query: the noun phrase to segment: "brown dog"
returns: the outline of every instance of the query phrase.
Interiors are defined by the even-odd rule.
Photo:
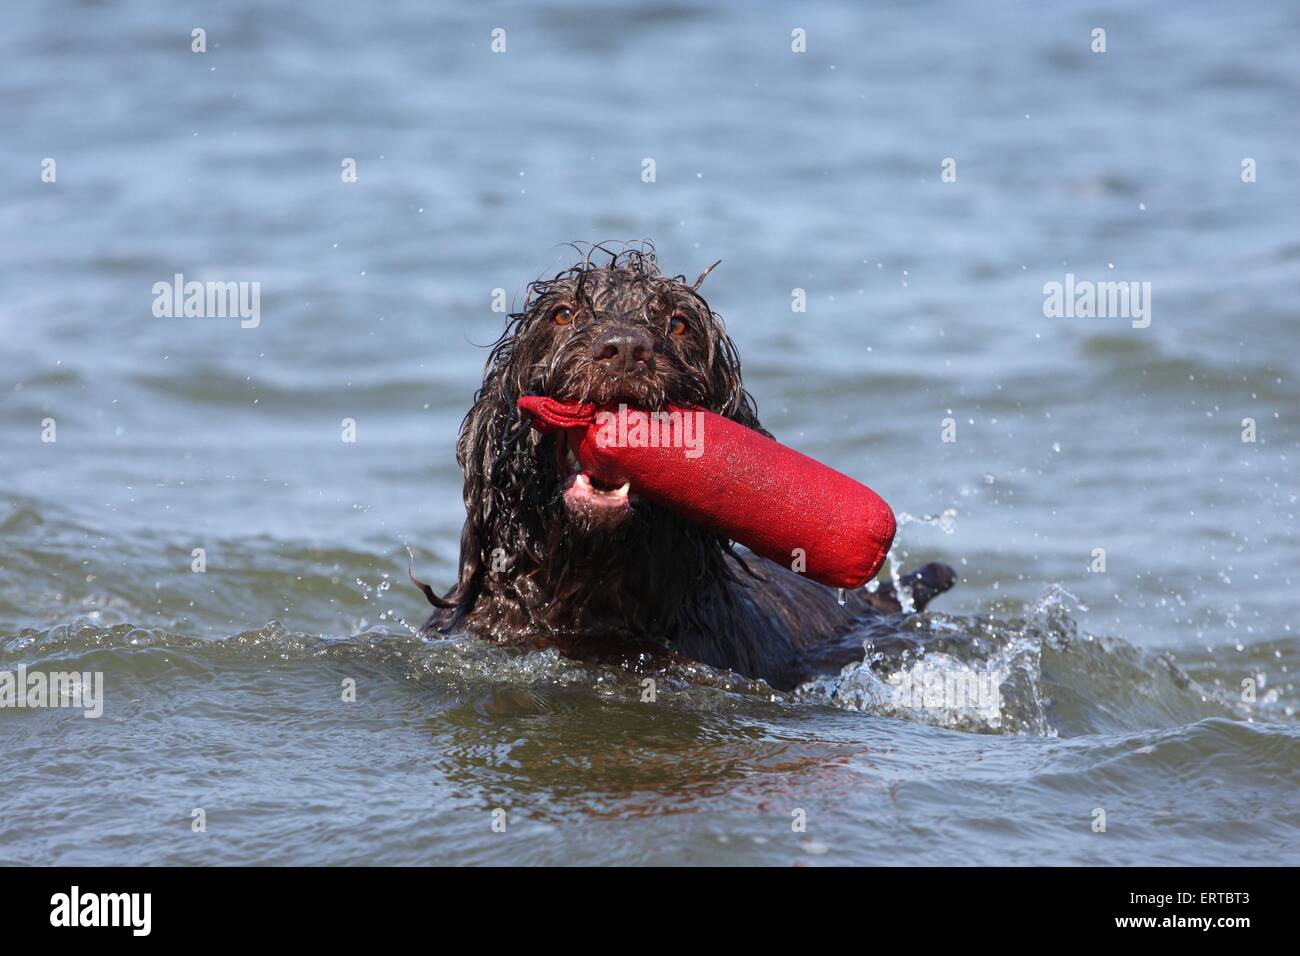
[[[753,400],[742,385],[740,361],[720,319],[698,293],[699,284],[661,274],[649,246],[610,253],[607,265],[593,265],[590,251],[582,262],[548,280],[531,284],[522,312],[512,315],[486,361],[484,381],[462,425],[458,446],[467,515],[461,538],[459,581],[442,599],[421,584],[436,609],[424,628],[426,633],[470,632],[487,640],[557,647],[568,655],[588,658],[687,657],[786,689],[815,675],[861,659],[864,630],[901,608],[889,584],[873,594],[856,590],[841,606],[834,591],[748,552],[738,554],[728,541],[636,496],[636,488],[609,488],[587,477],[554,439],[530,430],[515,406],[521,394],[539,394],[567,401],[655,408],[669,404],[701,406],[764,434]],[[931,564],[906,577],[917,609],[951,586],[956,577],[947,565]]]

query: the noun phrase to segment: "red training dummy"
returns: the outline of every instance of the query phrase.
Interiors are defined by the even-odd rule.
[[[806,576],[832,587],[857,588],[877,574],[896,533],[893,511],[876,493],[853,479],[752,430],[716,414],[696,408],[673,406],[658,413],[620,406],[601,410],[590,404],[568,404],[537,396],[520,397],[518,406],[532,418],[532,426],[544,432],[566,431],[570,448],[586,473],[578,477],[616,486],[629,481],[632,491],[691,521],[723,535],[780,564],[800,570],[796,549],[803,549]]]

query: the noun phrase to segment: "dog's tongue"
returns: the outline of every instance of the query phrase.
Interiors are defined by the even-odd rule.
[[[633,491],[689,520],[747,546],[755,552],[833,587],[858,587],[872,578],[884,561],[894,535],[895,521],[891,508],[869,488],[836,471],[729,419],[700,409],[670,407],[667,424],[657,423],[646,428],[611,427],[595,422],[600,411],[595,405],[566,403],[539,396],[523,396],[517,403],[540,431],[569,430],[569,447],[592,476],[630,481]],[[620,407],[617,414],[643,416],[646,412]],[[634,436],[650,435],[652,428],[657,440],[648,445]]]

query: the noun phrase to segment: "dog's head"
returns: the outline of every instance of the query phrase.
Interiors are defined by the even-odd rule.
[[[743,388],[737,352],[722,323],[697,290],[708,271],[694,282],[659,272],[653,249],[647,245],[614,252],[594,246],[575,267],[530,285],[522,311],[512,315],[486,361],[483,385],[463,423],[458,446],[467,516],[462,536],[460,577],[446,601],[466,612],[485,589],[499,600],[529,608],[533,619],[545,604],[548,620],[565,621],[565,603],[587,602],[598,616],[602,602],[615,601],[620,618],[628,618],[628,590],[658,589],[655,602],[672,601],[673,576],[728,573],[723,565],[727,542],[639,498],[633,486],[606,487],[582,472],[562,433],[544,436],[530,429],[515,403],[525,393],[602,405],[623,403],[652,411],[670,404],[699,406],[761,431],[752,399]]]

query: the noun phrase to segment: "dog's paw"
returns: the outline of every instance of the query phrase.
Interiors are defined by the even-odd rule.
[[[931,562],[913,572],[904,579],[911,585],[913,602],[916,610],[922,610],[934,598],[952,588],[957,580],[956,572],[951,566],[940,562]]]
[[[902,576],[899,582],[910,589],[913,611],[923,611],[931,600],[953,587],[957,580],[957,574],[951,566],[940,562],[931,562]],[[876,609],[886,613],[898,613],[903,610],[892,581],[882,584],[874,593],[866,596],[867,602]]]

